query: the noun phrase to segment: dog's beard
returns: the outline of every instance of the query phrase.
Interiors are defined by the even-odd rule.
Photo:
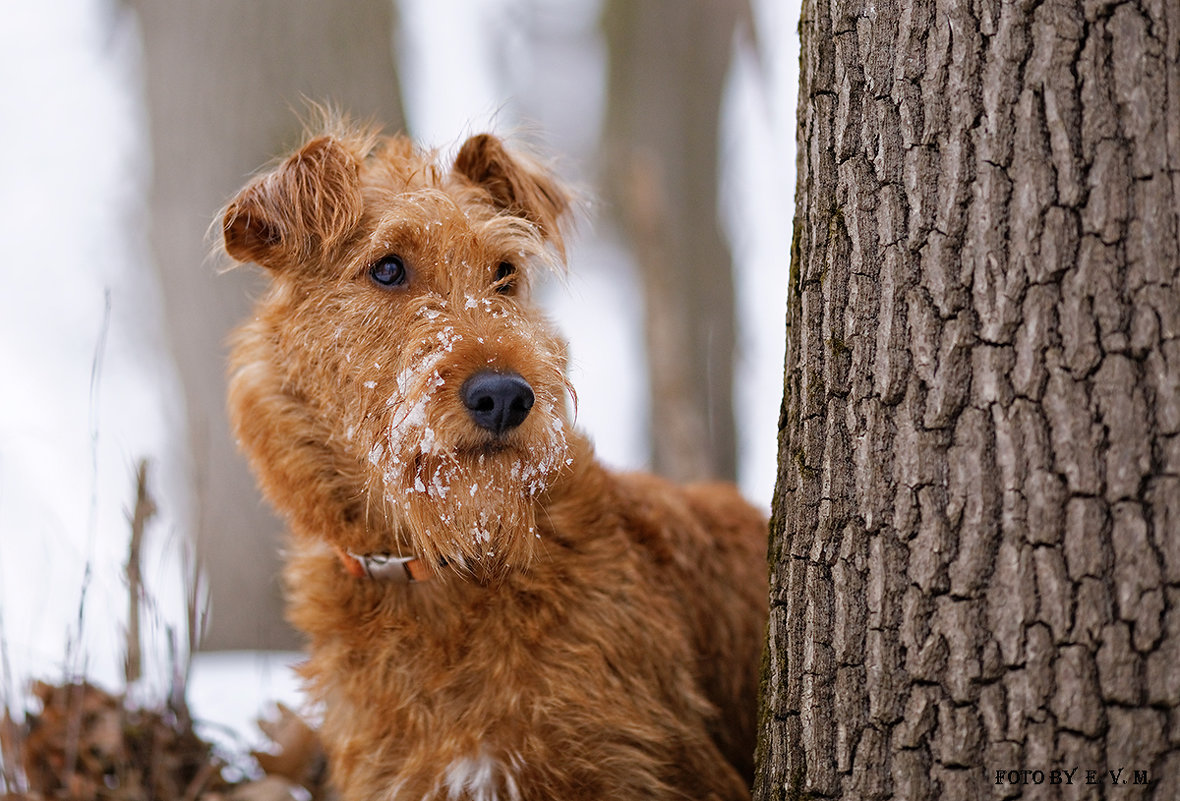
[[[389,422],[370,450],[369,461],[378,473],[381,494],[393,528],[407,538],[415,553],[428,561],[486,581],[528,565],[544,542],[537,518],[543,496],[570,462],[564,426],[556,399],[541,390],[525,424],[502,439],[489,440],[486,435],[474,435],[465,411],[448,407],[439,393],[443,381],[429,377],[409,394],[413,401],[397,404]]]

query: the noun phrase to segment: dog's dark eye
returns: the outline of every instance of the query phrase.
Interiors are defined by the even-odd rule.
[[[516,269],[514,265],[507,261],[503,261],[498,265],[493,286],[496,292],[503,294],[510,293],[515,287],[515,281]]]
[[[382,258],[373,264],[369,270],[370,276],[374,282],[383,287],[398,287],[405,284],[407,276],[406,269],[403,261],[399,256],[391,255]]]

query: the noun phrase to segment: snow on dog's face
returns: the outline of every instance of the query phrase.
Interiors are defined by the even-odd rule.
[[[358,533],[341,547],[394,551],[407,544],[426,560],[488,574],[528,561],[538,540],[536,503],[567,465],[565,345],[529,301],[529,272],[564,255],[558,224],[570,200],[546,170],[506,152],[499,140],[485,134],[467,140],[448,172],[402,138],[382,139],[355,133],[315,138],[276,169],[248,186],[229,207],[225,219],[226,249],[234,258],[267,266],[274,280],[255,321],[239,334],[236,382],[249,379],[240,365],[251,361],[251,346],[266,357],[283,390],[273,402],[308,418],[306,430],[296,434],[320,449],[331,490],[343,507],[363,503],[364,530],[409,541],[381,543]],[[275,455],[273,446],[251,454],[263,478]]]

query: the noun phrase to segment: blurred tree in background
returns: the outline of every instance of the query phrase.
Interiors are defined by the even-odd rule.
[[[203,648],[291,648],[297,641],[282,619],[281,589],[277,577],[282,525],[267,509],[231,437],[225,410],[226,336],[245,317],[262,279],[250,269],[218,275],[217,232],[205,235],[217,212],[254,170],[300,140],[300,117],[307,114],[307,101],[330,102],[356,118],[377,120],[395,130],[403,126],[400,97],[391,48],[394,6],[389,0],[329,0],[296,4],[281,0],[213,0],[201,2],[126,0],[139,14],[145,50],[146,88],[154,153],[150,236],[164,294],[168,335],[184,386],[197,513],[195,535],[213,606]]]
[[[608,112],[604,132],[605,190],[617,222],[628,238],[642,278],[651,406],[652,466],[656,472],[676,480],[736,479],[736,442],[733,397],[736,326],[732,259],[721,229],[717,208],[720,167],[720,110],[738,24],[751,21],[747,0],[707,2],[608,0],[604,22],[609,50]]]

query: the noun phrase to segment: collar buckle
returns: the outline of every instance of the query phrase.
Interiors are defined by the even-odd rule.
[[[355,554],[348,551],[348,556],[360,565],[365,575],[371,579],[401,584],[414,583],[421,580],[416,574],[415,568],[420,563],[417,557],[404,557],[391,554]]]

